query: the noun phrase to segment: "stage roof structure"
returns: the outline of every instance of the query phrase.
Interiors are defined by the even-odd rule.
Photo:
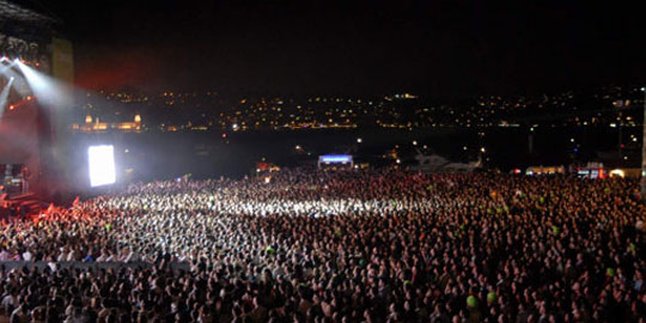
[[[56,18],[36,12],[36,11],[26,8],[5,0],[0,0],[0,21],[4,24],[10,22],[27,24],[51,27],[53,25],[60,24],[60,20]]]
[[[41,42],[44,41],[48,42],[55,33],[62,25],[62,20],[49,14],[45,14],[16,3],[5,0],[0,0],[0,33],[9,36],[18,37],[25,40]]]

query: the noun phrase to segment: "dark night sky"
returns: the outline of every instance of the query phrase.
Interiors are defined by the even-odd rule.
[[[378,95],[395,91],[409,90],[435,97],[487,94],[518,94],[617,83],[621,84],[643,82],[646,69],[646,29],[640,17],[644,11],[612,1],[600,5],[587,1],[511,1],[505,5],[497,5],[490,1],[369,1],[333,0],[319,1],[297,0],[180,1],[160,0],[145,4],[139,1],[71,1],[41,2],[65,22],[64,30],[75,43],[78,84],[94,88],[117,88],[128,85],[146,90],[166,88],[187,89],[214,89],[225,93]]]

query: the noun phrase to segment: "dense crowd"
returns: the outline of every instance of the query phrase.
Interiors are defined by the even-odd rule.
[[[355,172],[324,172],[291,170],[265,177],[236,180],[168,181],[134,185],[117,194],[97,198],[32,219],[5,219],[0,225],[0,261],[15,260],[47,263],[46,267],[26,266],[0,272],[1,313],[13,322],[358,322],[574,322],[583,321],[646,322],[646,234],[643,227],[646,208],[639,200],[637,181],[618,179],[592,181],[568,177],[519,177],[497,174],[456,174],[432,175],[394,170]],[[119,264],[147,264],[143,266],[119,266],[84,269],[58,266],[64,262]],[[175,265],[188,264],[186,271]]]

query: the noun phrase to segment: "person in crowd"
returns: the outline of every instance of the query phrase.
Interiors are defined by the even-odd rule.
[[[635,180],[614,179],[594,181],[565,176],[525,177],[496,174],[427,174],[397,170],[319,172],[305,169],[293,169],[274,174],[269,182],[261,178],[176,181],[161,181],[132,185],[118,194],[99,197],[34,218],[11,218],[0,222],[0,261],[21,260],[49,265],[0,269],[1,314],[15,322],[368,322],[566,322],[589,321],[646,322],[646,233],[634,224],[646,220],[646,206],[638,200],[638,184]]]

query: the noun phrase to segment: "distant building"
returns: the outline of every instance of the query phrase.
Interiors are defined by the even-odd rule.
[[[85,118],[85,123],[81,124],[76,123],[72,124],[71,128],[73,131],[84,132],[102,132],[112,130],[127,132],[132,132],[130,131],[138,132],[142,130],[142,119],[139,113],[135,115],[133,121],[119,122],[110,123],[106,122],[101,122],[98,117],[94,118],[89,114]]]

